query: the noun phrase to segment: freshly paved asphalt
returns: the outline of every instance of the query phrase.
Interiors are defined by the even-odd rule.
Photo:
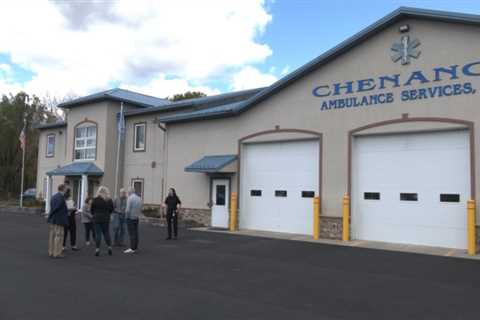
[[[84,248],[79,252],[69,252],[64,260],[55,260],[48,257],[46,251],[47,227],[42,217],[4,214],[0,216],[0,320],[18,320],[175,319],[362,319],[480,319],[480,262],[476,261],[297,242],[182,230],[181,239],[175,242],[164,240],[164,229],[143,225],[140,238],[141,252],[136,255],[126,255],[117,250],[113,256],[93,257],[93,248]]]

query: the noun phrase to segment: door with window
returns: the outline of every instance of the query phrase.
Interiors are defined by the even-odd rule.
[[[229,216],[229,193],[230,195],[229,186],[229,179],[212,179],[212,221],[211,223],[212,227],[223,228],[228,228]]]

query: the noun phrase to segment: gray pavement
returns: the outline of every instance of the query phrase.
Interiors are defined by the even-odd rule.
[[[46,253],[47,227],[42,217],[13,214],[1,214],[0,222],[0,320],[22,320],[171,319],[434,319],[477,319],[480,315],[477,307],[480,296],[480,261],[305,242],[183,230],[178,241],[165,241],[165,229],[146,225],[141,227],[140,254],[128,256],[115,249],[114,256],[93,257],[93,248],[83,247],[80,252],[68,252],[64,260],[49,259]]]

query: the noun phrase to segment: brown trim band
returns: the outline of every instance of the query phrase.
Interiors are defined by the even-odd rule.
[[[476,195],[476,179],[475,172],[476,174],[475,157],[475,145],[474,122],[465,120],[449,118],[431,117],[417,117],[409,118],[404,116],[401,118],[377,122],[366,125],[350,130],[348,134],[348,179],[347,190],[349,196],[351,196],[352,180],[352,153],[353,135],[361,131],[378,127],[410,122],[432,122],[464,125],[469,130],[470,158],[470,198],[475,201]]]
[[[238,140],[237,153],[238,154],[237,169],[238,174],[237,181],[237,196],[238,201],[237,206],[241,203],[240,199],[241,199],[240,195],[241,191],[240,187],[241,177],[241,150],[242,145],[246,140],[263,135],[283,133],[291,133],[306,134],[311,135],[317,138],[319,143],[319,160],[318,167],[319,171],[318,182],[318,195],[320,199],[320,213],[321,215],[322,193],[322,179],[322,171],[323,163],[322,159],[323,153],[323,133],[315,131],[300,129],[291,129],[293,128],[282,129],[278,129],[261,131],[243,137]],[[267,142],[266,140],[261,142]]]

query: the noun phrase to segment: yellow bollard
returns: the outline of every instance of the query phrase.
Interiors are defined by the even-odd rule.
[[[349,197],[346,193],[343,198],[343,231],[342,240],[345,241],[349,241],[350,239],[350,199]]]
[[[320,212],[320,198],[317,196],[313,198],[313,225],[314,223],[313,230],[313,238],[314,240],[318,240],[320,236],[320,216],[319,218]]]
[[[467,226],[468,232],[467,230],[468,236],[468,254],[472,256],[476,254],[477,251],[476,246],[476,205],[475,200],[469,200],[467,204],[467,219],[468,223]]]
[[[232,232],[237,230],[237,223],[238,219],[237,214],[237,194],[234,192],[231,193],[230,208],[230,228],[229,228]]]

